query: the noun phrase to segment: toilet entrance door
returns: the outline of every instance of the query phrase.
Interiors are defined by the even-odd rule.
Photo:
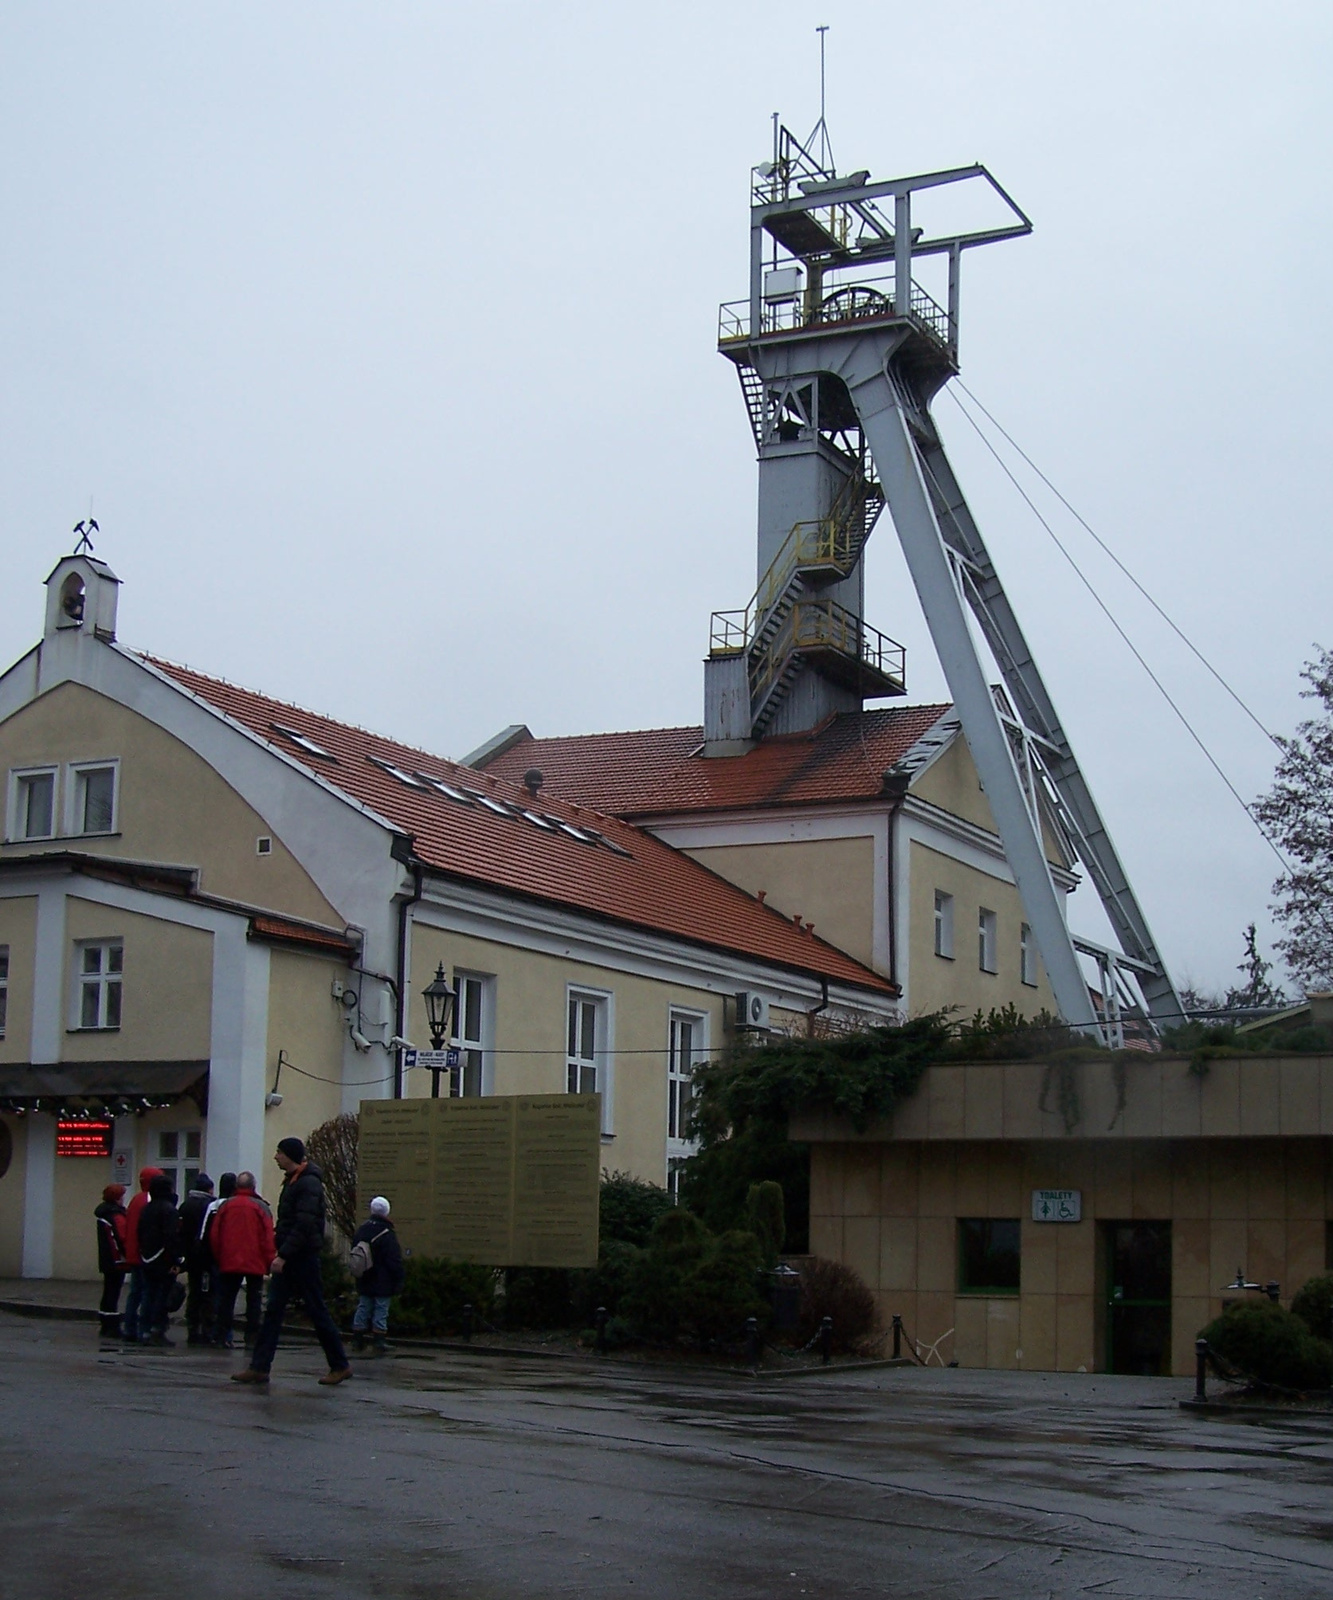
[[[1169,1222],[1103,1223],[1107,1272],[1106,1370],[1114,1373],[1144,1375],[1170,1375],[1171,1325],[1171,1226]]]

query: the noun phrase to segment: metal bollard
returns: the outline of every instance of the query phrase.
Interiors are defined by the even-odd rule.
[[[596,1333],[595,1350],[598,1355],[605,1355],[607,1350],[606,1337],[606,1327],[608,1319],[608,1311],[604,1306],[600,1306],[596,1309],[594,1322]]]
[[[825,1316],[821,1322],[818,1337],[818,1346],[823,1365],[830,1364],[832,1353],[833,1323],[831,1316]]]
[[[462,1336],[465,1342],[471,1342],[474,1322],[474,1309],[471,1303],[467,1303],[463,1306],[462,1317]]]
[[[756,1370],[759,1365],[762,1347],[756,1318],[752,1316],[746,1319],[745,1328],[747,1355],[747,1364]]]
[[[900,1314],[893,1314],[892,1319],[892,1332],[893,1338],[892,1357],[895,1361],[901,1359],[901,1342],[903,1331],[903,1322]]]
[[[1196,1401],[1206,1401],[1206,1376],[1209,1347],[1207,1341],[1202,1338],[1198,1338],[1195,1343],[1196,1359],[1196,1384],[1194,1397]]]

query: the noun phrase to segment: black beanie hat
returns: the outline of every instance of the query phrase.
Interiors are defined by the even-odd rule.
[[[306,1149],[302,1140],[293,1136],[278,1141],[277,1150],[298,1165],[306,1160]]]
[[[150,1180],[148,1192],[151,1199],[174,1198],[174,1191],[171,1177],[163,1173],[159,1173]]]

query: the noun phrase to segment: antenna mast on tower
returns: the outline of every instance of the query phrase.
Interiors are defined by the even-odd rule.
[[[759,456],[758,587],[745,611],[714,613],[706,673],[705,754],[740,753],[771,733],[808,730],[836,711],[861,710],[864,699],[905,694],[903,649],[863,620],[862,551],[883,505],[887,505],[1060,1011],[1068,1022],[1119,1042],[1122,997],[1138,1009],[1128,982],[1135,982],[1149,1014],[1165,1023],[1180,1019],[1181,1004],[942,444],[930,409],[933,398],[958,369],[960,271],[964,251],[1030,233],[1032,223],[982,164],[880,181],[865,170],[837,176],[825,127],[823,27],[820,119],[805,145],[777,125],[773,159],[753,170],[749,297],[721,308],[718,348],[738,369]],[[1116,951],[1071,936],[1047,854],[1043,826],[1053,821],[1093,880],[1120,945]],[[966,185],[998,214],[990,226],[931,232],[914,221],[914,202],[958,193]],[[941,269],[943,302],[929,294],[913,273],[918,262]],[[1097,1014],[1079,954],[1097,961],[1104,1011]],[[969,621],[969,611],[995,663],[985,664]]]

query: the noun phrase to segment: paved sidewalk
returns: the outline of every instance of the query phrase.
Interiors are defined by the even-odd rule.
[[[100,1278],[91,1280],[36,1279],[0,1279],[0,1309],[30,1315],[50,1317],[66,1320],[95,1320],[102,1287]]]
[[[1084,1595],[1159,1600],[1322,1600],[1333,1594],[1333,1433],[1326,1418],[1199,1417],[1179,1410],[1183,1380],[904,1368],[840,1374],[801,1385],[741,1386],[725,1374],[419,1351],[356,1363],[355,1381],[330,1389],[315,1383],[325,1366],[312,1344],[282,1350],[270,1386],[253,1390],[227,1381],[240,1359],[193,1348],[101,1350],[85,1325],[0,1314],[0,1595],[61,1597],[99,1592],[113,1549],[119,1586],[143,1600],[220,1600],[281,1585],[304,1600],[784,1600],[1056,1600]]]

